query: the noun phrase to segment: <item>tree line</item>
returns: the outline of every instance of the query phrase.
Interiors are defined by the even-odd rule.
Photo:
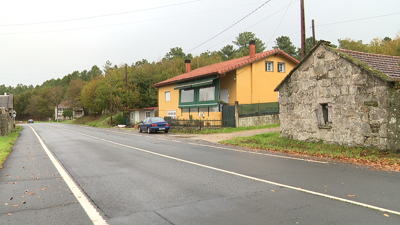
[[[158,62],[150,62],[145,59],[135,62],[130,65],[114,65],[110,61],[106,62],[102,69],[95,65],[88,71],[76,71],[61,78],[48,80],[41,85],[36,86],[19,84],[15,87],[0,85],[0,93],[14,93],[14,107],[17,112],[17,120],[24,120],[28,118],[40,119],[54,118],[55,107],[64,101],[69,101],[70,109],[77,108],[83,108],[86,114],[100,114],[111,109],[110,101],[112,84],[113,111],[124,111],[128,109],[151,107],[158,105],[158,96],[157,89],[152,87],[152,85],[185,72],[185,59],[191,59],[191,70],[201,67],[249,55],[249,40],[256,40],[256,53],[265,51],[265,44],[251,32],[243,32],[236,37],[232,45],[226,45],[218,51],[207,51],[197,56],[185,54],[182,48],[178,47],[173,48]],[[339,40],[339,47],[351,50],[393,55],[400,54],[400,39],[398,34],[395,39],[375,39],[366,45],[361,42],[348,39]],[[300,61],[300,49],[295,47],[288,36],[281,36],[276,39],[274,49],[279,48]],[[307,53],[313,46],[312,37],[306,39]]]

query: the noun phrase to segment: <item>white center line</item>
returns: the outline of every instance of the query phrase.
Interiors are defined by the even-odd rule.
[[[40,137],[36,132],[30,125],[29,127],[31,128],[41,144],[46,153],[68,186],[69,188],[77,199],[89,217],[95,225],[108,225],[108,224],[104,218],[100,215],[96,209],[78,187],[73,180],[65,170],[56,159],[50,150],[49,150]]]
[[[79,134],[99,140],[106,142],[124,147],[134,149],[143,152],[163,157],[179,161],[179,162],[183,162],[205,168],[225,173],[249,179],[282,187],[310,194],[327,198],[348,203],[368,208],[397,215],[400,215],[400,212],[371,205],[338,197],[317,192],[287,185],[250,176],[214,167],[186,160],[170,156],[131,146],[126,145],[93,136],[83,133],[67,129],[59,128],[65,130]]]

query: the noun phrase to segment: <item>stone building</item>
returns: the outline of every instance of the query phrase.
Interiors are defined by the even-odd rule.
[[[0,136],[4,136],[11,132],[13,130],[14,126],[14,120],[13,116],[14,112],[14,97],[12,92],[8,96],[5,92],[4,95],[0,95]]]
[[[327,143],[352,146],[371,147],[384,150],[399,151],[400,147],[400,84],[395,82],[400,76],[400,57],[372,54],[332,48],[328,42],[321,41],[305,56],[301,63],[296,66],[275,89],[279,94],[281,130],[281,137],[287,137],[295,140],[306,141],[323,141]]]

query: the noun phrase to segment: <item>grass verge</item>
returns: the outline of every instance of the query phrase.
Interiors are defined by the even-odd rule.
[[[110,123],[111,119],[111,115],[109,114],[105,114],[101,115],[85,116],[76,119],[70,120],[63,120],[62,123],[71,124],[77,124],[89,126],[98,127],[108,128],[111,127]],[[113,115],[113,121],[115,120]]]
[[[9,134],[5,136],[1,136],[0,139],[0,169],[2,169],[2,165],[10,153],[13,146],[16,140],[17,139],[22,128],[21,126],[16,126],[14,130]]]
[[[272,125],[256,126],[243,127],[231,128],[212,129],[196,130],[171,130],[171,132],[177,133],[181,133],[200,134],[204,134],[223,133],[230,133],[242,131],[259,129],[272,128],[278,127],[281,125],[279,124],[270,124]]]
[[[297,141],[285,138],[279,138],[279,133],[266,133],[257,135],[249,137],[240,137],[220,142],[224,144],[240,146],[252,149],[255,149],[281,152],[292,155],[301,156],[305,156],[326,157],[340,161],[347,162],[359,165],[371,167],[377,169],[381,169],[393,171],[400,171],[400,154],[374,149],[366,148],[341,146],[329,144],[325,144],[321,142],[307,142]]]

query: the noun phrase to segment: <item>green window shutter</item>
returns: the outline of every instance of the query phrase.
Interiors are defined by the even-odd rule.
[[[175,91],[177,89],[184,89],[191,88],[192,84],[193,81],[188,81],[190,82],[185,82],[179,83],[174,87]]]
[[[217,78],[215,77],[212,77],[203,79],[199,80],[196,80],[192,82],[192,87],[198,87],[205,86],[213,84],[213,80]]]

